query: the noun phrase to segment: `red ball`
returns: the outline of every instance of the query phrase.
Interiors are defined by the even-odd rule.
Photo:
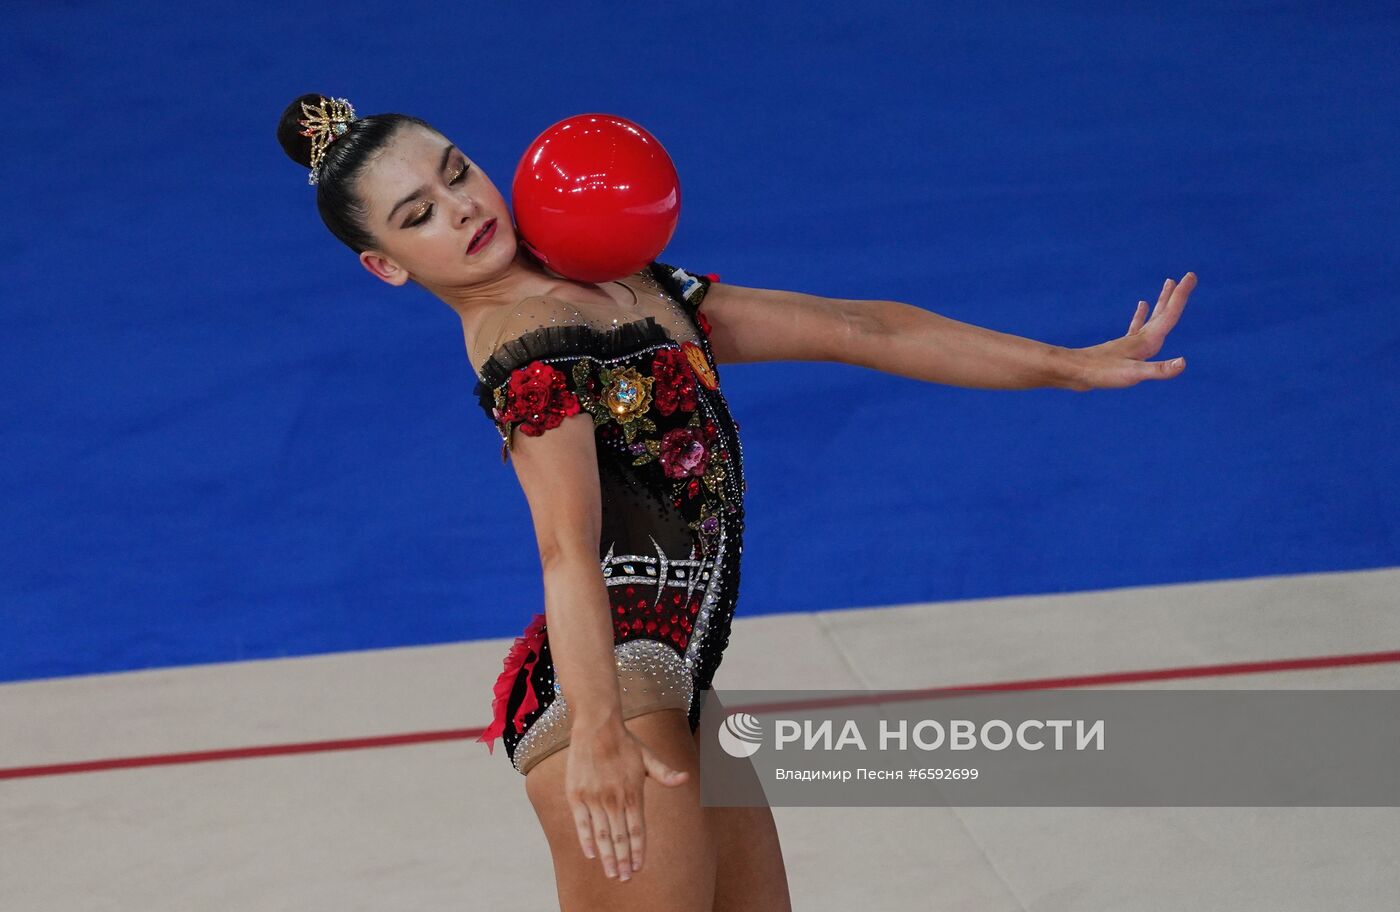
[[[616,280],[642,270],[662,252],[674,233],[679,217],[681,197],[678,174],[670,157],[656,137],[632,121],[608,114],[582,114],[562,120],[549,127],[530,144],[517,166],[512,185],[512,207],[519,241],[555,274],[578,281],[600,283]]]

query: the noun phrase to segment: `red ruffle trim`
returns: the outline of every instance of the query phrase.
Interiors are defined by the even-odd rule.
[[[526,693],[512,720],[517,734],[523,730],[523,718],[539,706],[537,695],[528,677],[540,657],[540,646],[544,638],[546,614],[536,613],[522,636],[517,636],[503,663],[503,669],[494,686],[493,721],[477,740],[487,743],[489,752],[494,754],[494,741],[504,733],[507,721],[506,715],[508,701],[521,668],[526,669],[527,677]]]

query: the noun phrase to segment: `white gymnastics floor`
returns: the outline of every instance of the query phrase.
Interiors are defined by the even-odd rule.
[[[9,912],[252,910],[543,910],[557,908],[547,848],[516,774],[498,743],[494,757],[476,742],[509,639],[44,680],[0,686],[0,911]],[[1130,912],[1134,910],[1394,910],[1400,907],[1400,808],[776,808],[796,909]],[[739,619],[715,683],[718,688],[914,688],[1164,669],[1202,669],[1200,675],[1122,685],[1163,688],[1400,688],[1400,655],[1348,664],[1341,657],[1400,650],[1400,569],[1036,596]],[[1217,665],[1317,658],[1316,667],[1259,672]],[[235,755],[191,762],[172,755],[221,749]],[[53,766],[86,761],[95,767],[69,773]],[[315,745],[362,737],[366,744]],[[269,753],[243,749],[303,745]]]

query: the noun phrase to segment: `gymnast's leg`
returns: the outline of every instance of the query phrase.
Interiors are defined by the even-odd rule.
[[[670,767],[690,772],[686,783],[673,787],[661,786],[649,777],[644,782],[645,845],[642,868],[627,881],[607,877],[600,858],[589,859],[583,853],[571,809],[564,795],[564,777],[569,747],[564,747],[541,760],[525,775],[527,793],[547,838],[553,861],[561,912],[625,912],[663,909],[678,912],[712,912],[716,862],[714,834],[708,829],[710,822],[699,803],[698,757],[684,709],[661,709],[627,719],[623,724]]]
[[[726,807],[710,806],[701,808],[709,818],[709,830],[715,834],[717,853],[714,912],[791,912],[792,908],[783,856],[775,822],[770,807],[765,805],[756,807]],[[697,751],[701,729],[694,733]]]

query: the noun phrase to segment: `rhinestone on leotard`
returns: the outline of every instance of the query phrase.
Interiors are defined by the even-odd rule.
[[[614,648],[617,672],[622,693],[621,707],[623,720],[662,708],[691,709],[695,690],[693,677],[674,648],[659,640],[642,638],[619,643]],[[545,711],[532,723],[515,747],[511,763],[524,775],[538,761],[567,745],[571,720],[569,705],[556,675],[554,689],[556,696]]]
[[[696,695],[709,686],[727,641],[736,598],[743,523],[742,447],[719,384],[697,383],[693,416],[724,471],[683,487],[660,472],[656,452],[647,449],[688,415],[652,407],[654,393],[665,394],[666,377],[651,374],[658,350],[683,348],[693,369],[714,367],[707,327],[695,319],[704,285],[696,276],[656,266],[640,271],[641,282],[663,302],[663,312],[611,326],[563,302],[535,314],[544,328],[503,343],[480,373],[486,411],[515,369],[536,361],[556,367],[580,401],[607,406],[589,409],[595,419],[603,513],[601,576],[609,594],[623,706],[635,709],[656,703],[689,711],[692,730],[698,727]],[[498,685],[496,692],[508,694],[505,742],[515,767],[522,773],[568,739],[567,682],[558,681],[545,642],[537,665]],[[654,663],[649,674],[628,669],[627,658]],[[651,301],[638,286],[639,303]],[[548,307],[541,298],[529,307]]]

